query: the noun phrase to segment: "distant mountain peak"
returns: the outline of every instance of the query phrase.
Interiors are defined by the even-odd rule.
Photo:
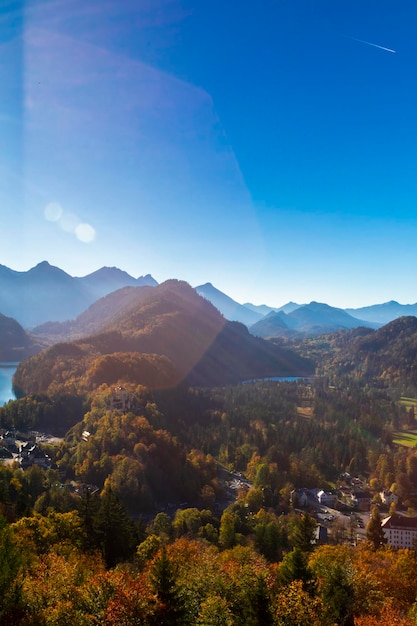
[[[104,266],[89,274],[83,278],[92,277],[112,278],[117,277],[126,277],[134,281],[133,277],[126,272],[114,266]]]
[[[334,309],[337,307],[332,307],[329,305],[328,304],[316,301],[312,301],[307,305],[303,305],[305,306],[313,309]]]
[[[256,312],[235,301],[229,296],[219,290],[212,283],[208,282],[195,288],[196,292],[207,300],[208,300],[230,321],[239,321],[247,326],[251,325],[262,318],[262,314]]]
[[[29,272],[35,272],[48,270],[55,267],[45,260],[44,261],[40,262],[30,269]],[[57,269],[59,268],[54,268]]]
[[[91,304],[103,296],[127,286],[154,286],[158,283],[149,275],[136,279],[116,267],[104,267],[91,274],[82,278],[74,277],[57,267],[44,260],[29,270],[18,272],[0,266],[0,312],[15,319],[26,328],[32,328],[49,321],[67,321],[75,318],[88,308]]]
[[[43,280],[46,278],[52,278],[58,280],[72,280],[72,276],[71,276],[66,272],[58,267],[51,264],[46,260],[39,263],[26,272],[22,272],[19,274],[23,277],[27,276],[29,278],[36,277],[36,280]]]
[[[207,282],[207,283],[201,285],[196,288],[197,289],[207,289],[205,288],[215,289],[216,291],[220,291],[219,290],[215,288],[211,282]]]
[[[34,273],[38,274],[41,273],[58,273],[62,275],[70,276],[69,274],[60,268],[49,263],[48,261],[44,260],[28,270],[27,274]]]

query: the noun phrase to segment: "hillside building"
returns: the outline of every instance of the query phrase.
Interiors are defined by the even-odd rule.
[[[417,539],[417,517],[410,517],[396,513],[384,519],[381,525],[387,540],[387,544],[395,548],[413,548]]]

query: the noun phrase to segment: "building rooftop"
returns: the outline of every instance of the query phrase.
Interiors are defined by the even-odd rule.
[[[387,529],[408,529],[417,530],[417,517],[410,517],[396,513],[386,518],[382,522],[382,528]]]

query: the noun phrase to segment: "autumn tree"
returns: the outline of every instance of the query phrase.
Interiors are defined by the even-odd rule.
[[[301,580],[295,580],[278,594],[275,600],[273,609],[274,623],[278,626],[324,626],[325,622],[323,620],[324,607],[320,598],[312,598],[310,594],[306,592]]]
[[[384,534],[382,527],[382,521],[379,509],[377,506],[373,506],[371,510],[370,520],[367,525],[366,532],[366,537],[368,542],[372,545],[374,550],[376,550],[387,543],[387,540]]]
[[[14,540],[10,526],[6,523],[5,519],[0,514],[0,596],[1,600],[0,607],[0,624],[14,624],[14,616],[18,613],[21,599],[21,588],[20,573],[22,565],[22,556]]]
[[[197,620],[197,625],[202,626],[234,626],[236,623],[232,612],[229,607],[226,599],[217,594],[208,596],[201,604]]]
[[[169,515],[163,512],[159,512],[155,517],[153,521],[149,526],[150,534],[154,534],[158,536],[161,540],[166,542],[172,537],[173,529],[171,519]]]

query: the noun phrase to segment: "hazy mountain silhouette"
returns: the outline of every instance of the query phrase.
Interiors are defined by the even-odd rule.
[[[212,303],[223,315],[227,320],[234,321],[238,321],[248,326],[253,324],[261,319],[263,315],[262,313],[252,310],[244,305],[240,304],[216,288],[210,283],[206,283],[195,288],[198,293]]]
[[[408,304],[402,305],[395,301],[390,301],[385,303],[368,306],[355,309],[346,309],[346,312],[355,317],[360,318],[363,320],[378,322],[382,324],[386,324],[393,320],[403,316],[417,316],[417,304]]]
[[[333,332],[343,329],[349,329],[364,326],[374,328],[378,326],[378,324],[358,319],[351,316],[342,309],[332,307],[326,304],[315,302],[314,301],[309,304],[299,307],[287,314],[282,311],[275,313],[271,313],[250,328],[251,333],[257,336],[264,337],[274,337],[279,336],[290,337],[297,333],[312,335]]]
[[[136,279],[116,268],[105,268],[81,278],[72,277],[62,270],[44,261],[26,272],[18,272],[0,265],[0,312],[5,315],[14,318],[25,328],[32,328],[47,321],[63,321],[75,318],[97,299],[119,288],[129,285],[157,285],[156,281],[149,275]]]

